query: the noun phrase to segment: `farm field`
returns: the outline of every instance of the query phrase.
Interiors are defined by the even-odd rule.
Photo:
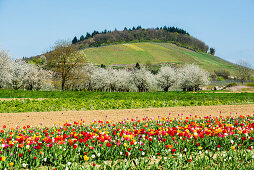
[[[254,165],[253,139],[254,135],[254,93],[202,92],[195,93],[189,92],[147,92],[143,93],[105,92],[76,92],[72,91],[58,92],[0,90],[0,141],[0,169],[6,168],[23,169],[114,169],[176,169],[180,167],[184,169],[197,168],[223,169],[227,168],[238,169],[251,169]]]
[[[191,114],[182,118],[181,116],[173,117],[170,114],[166,117],[149,118],[149,117],[131,119],[127,121],[122,121],[115,123],[108,120],[98,120],[86,125],[83,121],[67,122],[59,127],[55,126],[50,128],[42,127],[32,127],[29,125],[20,128],[12,129],[7,129],[4,125],[0,137],[1,141],[0,156],[0,168],[13,168],[18,169],[22,168],[79,169],[110,169],[114,168],[125,169],[157,169],[198,168],[220,169],[224,168],[241,169],[241,168],[250,169],[254,166],[253,141],[254,116],[250,115],[245,116],[233,114],[226,116],[199,116]]]
[[[196,115],[201,117],[208,114],[212,116],[231,116],[246,115],[250,115],[254,114],[254,104],[250,104],[246,105],[230,105],[208,106],[195,106],[175,107],[153,108],[132,109],[98,110],[76,111],[66,111],[44,112],[36,112],[14,113],[0,113],[0,130],[4,124],[8,128],[19,126],[22,127],[27,125],[45,127],[59,126],[67,121],[72,122],[80,120],[84,120],[86,124],[90,124],[95,120],[109,120],[113,122],[124,121],[122,120],[141,118],[145,117],[154,118],[163,117],[167,117],[170,115],[171,118],[184,117],[191,115],[189,114]]]
[[[208,71],[212,72],[221,68],[223,68],[229,71],[233,74],[235,74],[235,65],[224,60],[218,57],[213,56],[205,53],[197,52],[192,51],[175,45],[170,43],[143,42],[144,43],[132,43],[112,45],[95,48],[89,48],[83,50],[89,60],[90,61],[96,64],[112,65],[123,64],[136,64],[137,61],[141,64],[146,64],[148,61],[155,64],[158,63],[188,64],[192,64],[194,63],[198,65],[202,68]]]
[[[152,108],[184,106],[199,106],[222,105],[227,105],[250,104],[254,103],[254,97],[253,93],[201,93],[171,92],[167,93],[161,92],[148,92],[144,93],[126,92],[78,92],[71,91],[61,92],[38,92],[6,90],[1,90],[0,93],[0,110],[1,113],[28,112],[39,112],[62,111],[73,111],[96,110],[123,109]],[[22,98],[22,100],[15,99],[10,101],[10,98]],[[3,98],[8,98],[8,100],[4,100]]]

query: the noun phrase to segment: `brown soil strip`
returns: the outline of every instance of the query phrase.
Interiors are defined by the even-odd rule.
[[[170,112],[171,113],[170,117],[178,117],[178,113],[182,117],[190,116],[191,113],[193,117],[194,115],[202,116],[207,116],[211,115],[214,116],[218,116],[237,115],[254,115],[254,104],[250,104],[248,105],[232,105],[210,106],[199,106],[177,107],[158,108],[136,109],[114,110],[99,110],[77,111],[68,111],[46,112],[37,112],[15,113],[0,113],[0,129],[5,125],[9,128],[15,128],[17,125],[22,126],[26,125],[37,126],[52,126],[56,122],[59,126],[59,122],[64,123],[66,122],[66,120],[70,123],[80,120],[85,120],[86,123],[90,123],[94,120],[103,120],[101,121],[110,120],[115,122],[117,121],[121,121],[125,119],[130,118],[129,119],[138,117],[139,119],[146,117],[146,116],[155,118],[159,116],[162,117],[168,117]],[[40,124],[43,123],[43,125]]]
[[[47,98],[0,98],[0,101],[5,101],[18,100],[27,100],[25,99],[34,100],[40,100],[38,101],[49,99]]]
[[[254,88],[249,86],[232,86],[234,87],[230,87],[225,90],[229,90],[233,92],[252,92],[253,93]]]

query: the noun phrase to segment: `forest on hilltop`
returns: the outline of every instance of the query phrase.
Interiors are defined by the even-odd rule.
[[[97,47],[105,45],[122,43],[151,41],[158,42],[168,42],[173,43],[179,46],[193,50],[198,52],[202,52],[207,53],[209,48],[205,43],[198,39],[191,36],[189,33],[182,29],[175,27],[166,27],[168,26],[153,28],[143,28],[140,26],[127,29],[126,27],[121,31],[117,30],[111,31],[105,30],[101,32],[95,31],[92,33],[86,33],[86,36],[82,35],[79,39],[75,36],[71,42],[81,49],[89,47]],[[210,50],[211,51],[215,50],[212,47]]]

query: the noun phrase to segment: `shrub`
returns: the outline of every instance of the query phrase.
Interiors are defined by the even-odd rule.
[[[254,82],[249,82],[251,83],[247,83],[247,86],[254,87]]]
[[[230,72],[226,70],[222,69],[220,70],[216,70],[214,71],[217,76],[219,77],[223,77],[224,79],[228,79],[230,75]]]
[[[229,83],[229,84],[225,86],[225,88],[237,86],[237,83]]]

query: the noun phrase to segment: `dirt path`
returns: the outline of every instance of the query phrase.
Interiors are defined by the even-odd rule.
[[[52,126],[55,122],[59,125],[59,122],[63,123],[67,121],[73,123],[74,121],[83,120],[87,123],[89,123],[96,119],[104,121],[106,120],[119,121],[129,118],[129,119],[138,117],[141,118],[148,116],[149,117],[157,117],[159,116],[164,117],[168,117],[170,112],[172,117],[177,117],[180,113],[180,117],[182,113],[184,117],[189,116],[190,114],[194,115],[203,116],[207,116],[211,115],[213,116],[217,116],[224,115],[222,116],[231,115],[247,115],[254,115],[254,104],[250,104],[248,105],[234,105],[212,106],[200,106],[178,107],[159,108],[137,109],[113,110],[100,110],[78,111],[68,111],[46,112],[38,112],[16,113],[0,113],[0,129],[5,125],[9,128],[15,128],[17,125],[22,126],[26,125],[37,126],[42,126],[41,123],[43,123],[43,126]]]

